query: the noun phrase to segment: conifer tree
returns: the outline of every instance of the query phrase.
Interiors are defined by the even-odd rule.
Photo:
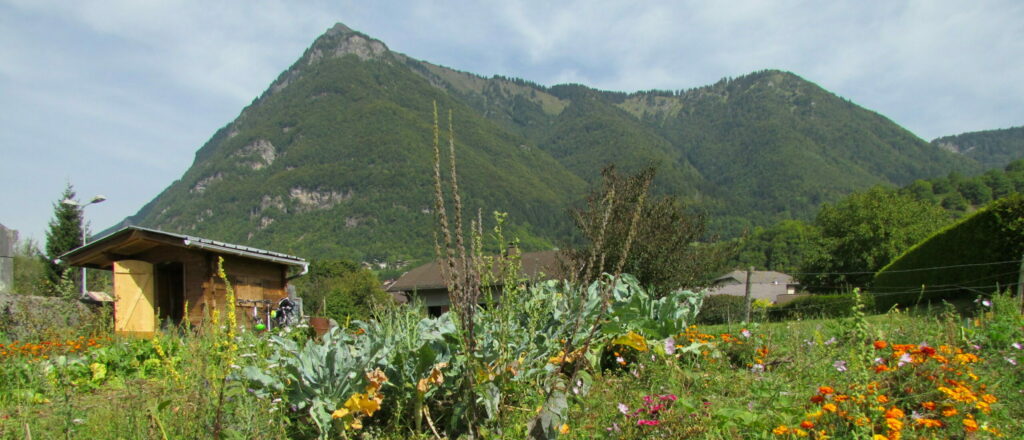
[[[47,276],[52,285],[57,285],[66,271],[72,270],[64,261],[59,264],[54,262],[59,256],[82,245],[82,231],[83,225],[81,211],[78,206],[62,203],[66,200],[74,200],[76,194],[71,184],[68,183],[62,195],[54,204],[54,218],[50,220],[46,236],[46,256]]]

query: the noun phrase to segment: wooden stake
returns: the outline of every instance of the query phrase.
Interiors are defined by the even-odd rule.
[[[1021,262],[1017,286],[1017,295],[1021,305],[1021,313],[1024,314],[1024,254],[1022,254]]]

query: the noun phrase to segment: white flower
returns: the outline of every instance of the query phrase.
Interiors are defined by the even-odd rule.
[[[625,415],[629,415],[629,410],[628,406],[620,402],[617,406],[619,411],[623,414]]]

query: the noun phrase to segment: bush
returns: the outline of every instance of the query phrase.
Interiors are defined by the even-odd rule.
[[[820,295],[811,295],[797,298],[783,305],[769,309],[769,319],[774,320],[788,320],[806,317],[811,318],[843,317],[850,316],[856,301],[854,294],[822,294]],[[867,295],[863,295],[866,309],[874,308],[874,297]]]
[[[696,320],[697,324],[708,325],[738,322],[743,320],[745,312],[745,298],[741,296],[725,295],[712,295],[704,298],[704,301]]]
[[[929,300],[933,302],[975,296],[977,291],[989,292],[1014,285],[1017,281],[1018,261],[1024,249],[1024,196],[1016,194],[995,202],[958,223],[940,231],[916,245],[875,274],[872,291],[878,295],[877,307],[883,311],[897,304],[906,306]]]

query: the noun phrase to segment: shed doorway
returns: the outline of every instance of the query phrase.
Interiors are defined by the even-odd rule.
[[[181,262],[171,262],[155,265],[155,274],[156,294],[158,313],[158,319],[162,328],[174,327],[180,324],[184,317],[184,305],[185,299],[184,284],[184,268]]]

